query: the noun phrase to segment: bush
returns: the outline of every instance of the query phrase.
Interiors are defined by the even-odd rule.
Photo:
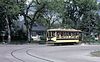
[[[39,44],[45,44],[46,42],[46,37],[44,36],[42,36],[40,37],[41,41],[40,39]]]
[[[83,41],[81,42],[86,43],[90,43],[88,44],[95,43],[100,43],[100,40],[96,40],[95,37],[94,37],[90,35],[85,36],[84,34],[83,39]]]

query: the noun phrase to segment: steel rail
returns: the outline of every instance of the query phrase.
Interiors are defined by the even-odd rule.
[[[20,50],[25,49],[23,48],[21,49],[17,49],[12,51],[11,54],[14,58],[22,62],[26,62],[25,61],[15,56],[14,53]]]
[[[29,51],[32,49],[30,49],[26,51],[27,54],[32,57],[43,60],[49,62],[54,62],[54,61],[47,59],[39,57],[35,55],[30,54]]]

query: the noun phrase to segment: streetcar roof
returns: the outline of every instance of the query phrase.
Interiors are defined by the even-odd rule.
[[[66,31],[77,32],[83,32],[81,30],[71,29],[49,29],[46,31]]]

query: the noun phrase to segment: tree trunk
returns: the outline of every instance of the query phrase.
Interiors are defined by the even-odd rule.
[[[29,22],[27,20],[27,16],[26,15],[28,14],[23,14],[25,23],[27,30],[27,42],[29,43],[31,38],[30,37],[30,31]]]
[[[11,32],[9,24],[8,17],[6,16],[7,27],[8,33],[8,43],[12,42],[11,41]]]
[[[29,44],[31,41],[31,26],[32,25],[28,24],[28,40]]]
[[[31,41],[32,32],[32,26],[34,22],[32,24],[32,20],[30,23],[30,43],[32,40]]]
[[[31,36],[29,27],[28,30],[28,40],[29,44],[31,41],[31,37],[29,36]]]

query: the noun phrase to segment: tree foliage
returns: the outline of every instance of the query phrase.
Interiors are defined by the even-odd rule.
[[[0,25],[3,25],[0,27],[3,27],[2,31],[3,30],[7,31],[8,35],[8,42],[12,41],[11,40],[11,30],[13,21],[18,19],[19,14],[21,13],[22,7],[21,5],[20,7],[21,1],[19,4],[17,0],[0,0],[0,20],[1,24],[3,22],[5,23]]]
[[[98,12],[100,8],[100,4],[95,0],[33,0],[29,2],[31,3],[26,4],[26,0],[0,0],[0,23],[3,23],[0,26],[1,30],[5,30],[5,28],[9,28],[8,32],[10,29],[11,31],[12,23],[13,21],[17,20],[19,15],[22,15],[24,17],[25,25],[27,29],[27,35],[28,41],[30,41],[32,25],[34,24],[34,22],[40,23],[47,27],[48,28],[71,28],[78,29],[83,30],[81,31],[88,33],[86,34],[91,35],[91,33],[96,33],[98,32],[99,34],[100,27],[99,23],[100,18]],[[10,35],[10,32],[9,33]]]

